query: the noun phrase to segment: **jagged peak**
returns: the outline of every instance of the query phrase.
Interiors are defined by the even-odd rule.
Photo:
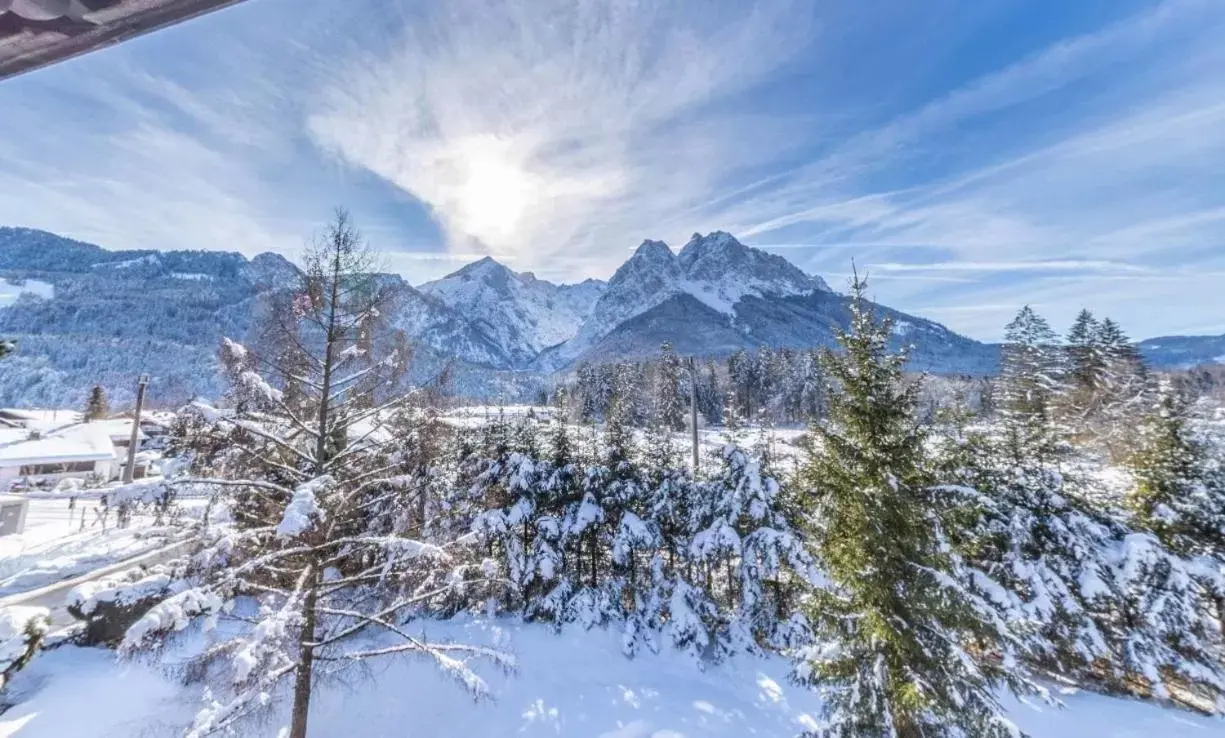
[[[705,235],[695,232],[683,248],[680,254],[684,255],[687,252],[702,251],[714,248],[733,246],[745,248],[732,234],[717,229]]]
[[[642,243],[635,251],[632,258],[645,257],[657,258],[660,257],[672,258],[675,256],[671,249],[665,242],[656,240],[646,239]]]
[[[503,264],[492,257],[487,255],[478,260],[474,261],[447,275],[441,279],[463,278],[476,279],[484,277],[514,275],[513,271]]]

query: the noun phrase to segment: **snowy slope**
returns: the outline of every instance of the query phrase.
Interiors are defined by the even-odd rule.
[[[686,279],[683,289],[720,312],[731,314],[735,305],[746,296],[790,296],[832,291],[820,277],[808,275],[782,257],[745,246],[728,233],[717,231],[704,236],[695,233],[676,258]]]
[[[1169,336],[1149,339],[1139,342],[1137,346],[1146,360],[1153,365],[1158,367],[1187,368],[1199,365],[1217,363],[1225,364],[1225,334],[1218,336]]]
[[[573,338],[604,290],[604,283],[593,279],[574,285],[558,285],[537,278],[531,273],[516,273],[488,256],[447,276],[420,286],[419,291],[435,298],[464,317],[507,357],[507,364],[517,368],[525,366],[544,349]]]
[[[326,682],[312,702],[311,738],[437,738],[444,735],[475,738],[793,738],[819,721],[820,706],[815,696],[788,683],[788,664],[781,659],[744,659],[701,670],[685,657],[671,652],[628,659],[621,655],[617,636],[612,633],[572,629],[556,636],[549,627],[466,622],[430,623],[422,629],[432,638],[494,645],[515,653],[519,666],[513,675],[482,668],[494,699],[477,703],[428,663],[398,659],[372,660],[369,672]],[[17,704],[0,717],[0,738],[166,738],[181,735],[181,727],[200,706],[198,687],[180,687],[167,676],[183,651],[167,653],[159,666],[147,661],[116,663],[110,651],[66,647],[44,654],[16,678],[7,697]],[[1150,704],[1083,693],[1065,693],[1065,709],[1006,701],[1013,719],[1034,738],[1138,738],[1142,736],[1225,738],[1225,722]],[[272,738],[287,718],[283,702],[271,719],[248,726],[242,735],[252,738]]]

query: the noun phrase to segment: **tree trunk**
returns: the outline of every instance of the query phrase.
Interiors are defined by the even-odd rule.
[[[318,594],[318,581],[316,575],[312,569],[310,584],[305,596],[303,617],[304,621],[300,637],[299,656],[299,664],[295,675],[294,696],[291,726],[287,738],[306,738],[312,685],[317,598]]]

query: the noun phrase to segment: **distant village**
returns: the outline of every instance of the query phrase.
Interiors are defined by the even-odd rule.
[[[130,415],[87,419],[84,412],[62,409],[0,409],[0,492],[55,487],[67,479],[79,480],[83,484],[108,482],[121,478],[128,462],[133,436],[133,419]],[[132,478],[142,478],[154,471],[153,462],[160,456],[156,451],[163,441],[174,414],[154,411],[143,413],[136,431],[136,453],[133,461]]]

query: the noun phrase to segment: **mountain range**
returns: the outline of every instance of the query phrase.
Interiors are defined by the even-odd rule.
[[[607,282],[592,279],[576,284],[558,284],[514,271],[488,256],[442,278],[413,287],[397,275],[382,275],[399,287],[402,298],[390,320],[414,339],[421,378],[450,363],[458,391],[478,397],[524,399],[579,363],[651,356],[668,340],[681,354],[726,355],[742,348],[829,345],[849,321],[848,298],[781,257],[746,246],[725,232],[695,235],[677,253],[660,241],[645,241]],[[299,272],[293,264],[275,253],[248,258],[235,253],[192,251],[111,251],[37,230],[0,227],[0,330],[0,336],[18,339],[20,352],[0,362],[0,405],[75,405],[93,383],[102,383],[121,404],[139,373],[151,374],[150,399],[167,405],[196,395],[215,396],[223,389],[213,356],[221,336],[244,338],[251,329],[253,309],[262,294],[293,287]],[[878,305],[877,311],[894,319],[894,344],[911,346],[911,369],[936,373],[985,374],[995,370],[999,347],[966,338],[937,323]],[[1151,362],[1169,366],[1225,359],[1224,337],[1168,337],[1139,344]]]

